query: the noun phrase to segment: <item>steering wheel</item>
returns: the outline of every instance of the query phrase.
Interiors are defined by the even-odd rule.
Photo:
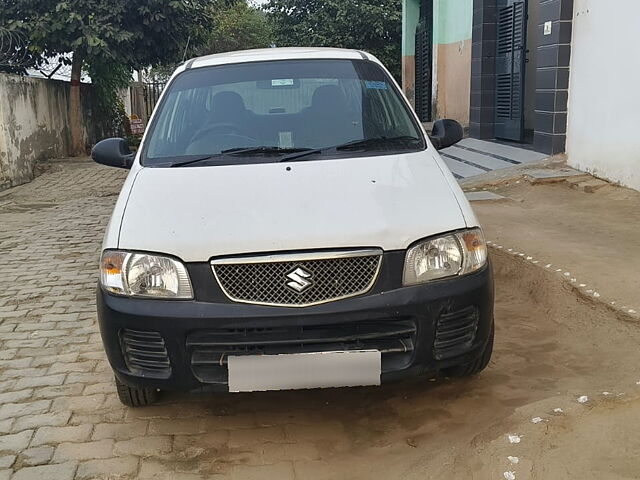
[[[197,131],[190,139],[190,143],[194,143],[203,137],[207,134],[213,134],[217,131],[226,130],[229,132],[220,132],[216,135],[224,135],[233,136],[245,140],[254,141],[254,138],[247,135],[244,129],[235,124],[227,123],[215,123],[204,127]]]

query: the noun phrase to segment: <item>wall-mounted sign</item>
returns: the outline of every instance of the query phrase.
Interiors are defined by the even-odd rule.
[[[145,127],[144,122],[142,119],[138,119],[136,115],[132,115],[132,117],[130,121],[131,133],[135,135],[142,134],[144,133]]]
[[[551,35],[552,31],[552,22],[550,21],[548,21],[544,23],[544,32],[543,32],[545,36],[547,35]]]

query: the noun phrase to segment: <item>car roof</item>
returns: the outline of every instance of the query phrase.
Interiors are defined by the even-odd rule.
[[[281,47],[279,48],[274,48],[247,50],[229,52],[199,57],[187,61],[184,65],[184,69],[196,68],[226,64],[264,61],[285,60],[310,59],[362,59],[375,61],[379,63],[377,59],[368,53],[356,50],[336,48],[314,47]]]

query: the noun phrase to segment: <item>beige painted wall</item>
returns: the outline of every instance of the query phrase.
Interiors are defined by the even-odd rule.
[[[411,105],[415,107],[415,58],[414,54],[409,56],[402,56],[402,86],[403,90]]]
[[[471,67],[471,38],[453,43],[437,45],[437,59],[436,109],[434,118],[450,118],[456,120],[465,126],[469,126]]]

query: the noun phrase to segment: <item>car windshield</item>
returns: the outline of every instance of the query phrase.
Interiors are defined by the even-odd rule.
[[[170,84],[151,126],[143,153],[143,165],[167,166],[267,162],[287,160],[286,156],[309,160],[330,156],[374,155],[425,149],[423,136],[416,122],[387,73],[374,62],[362,60],[298,60],[294,61],[270,61],[207,67],[187,70],[177,76]]]

